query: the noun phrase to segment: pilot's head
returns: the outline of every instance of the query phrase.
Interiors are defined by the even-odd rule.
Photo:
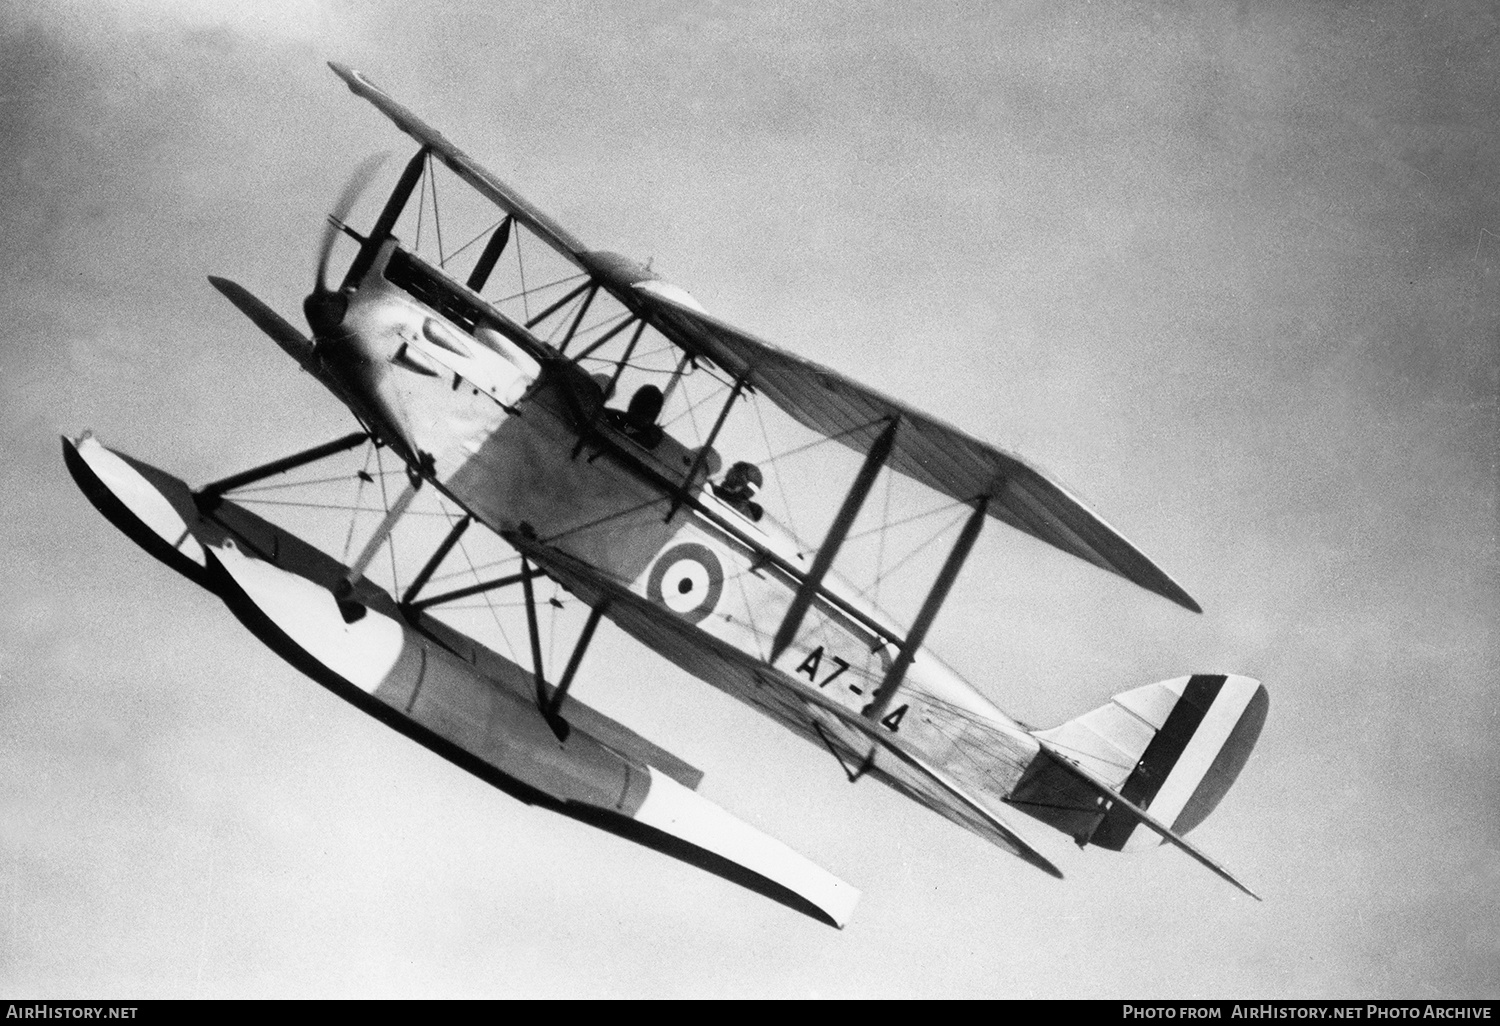
[[[747,462],[741,461],[733,464],[725,476],[724,483],[725,489],[741,494],[746,498],[753,498],[764,482],[762,474],[757,465]]]
[[[626,421],[637,430],[645,430],[655,425],[663,407],[664,399],[663,394],[659,388],[649,384],[641,387],[634,393],[626,411]]]

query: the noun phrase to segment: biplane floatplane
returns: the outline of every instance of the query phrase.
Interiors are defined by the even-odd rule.
[[[830,369],[782,351],[708,314],[690,295],[632,259],[588,248],[357,71],[331,64],[337,75],[420,144],[368,234],[347,226],[352,188],[329,219],[313,291],[303,302],[310,338],[241,286],[219,277],[209,281],[356,415],[361,431],[198,489],[84,435],[63,445],[68,468],[96,508],[151,553],[224,599],[240,620],[294,666],[377,718],[506,791],[696,863],[826,921],[844,925],[858,896],[851,886],[696,794],[701,772],[568,694],[601,617],[695,676],[748,703],[838,757],[850,779],[876,778],[1055,877],[1062,874],[1003,817],[1014,809],[1088,844],[1119,851],[1169,842],[1248,894],[1252,892],[1183,837],[1213,809],[1245,763],[1269,708],[1265,688],[1246,676],[1204,673],[1140,687],[1053,729],[1034,730],[1007,716],[924,648],[924,640],[983,526],[993,518],[1195,612],[1200,608],[1180,586],[1081,502],[1024,461]],[[832,569],[881,472],[900,474],[964,508],[961,528],[910,624],[898,623]],[[715,446],[730,408],[755,394],[806,428],[863,456],[819,546],[808,548],[754,502],[760,469],[742,460],[726,468]],[[364,445],[395,455],[401,488],[356,558],[343,562],[235,501],[253,485]],[[440,163],[500,215],[464,281],[393,234],[419,185]],[[536,313],[517,319],[482,294],[499,260],[525,236],[551,249],[577,273],[567,290]],[[375,555],[423,489],[453,506],[451,526],[406,588],[388,590],[366,576]],[[524,597],[530,654],[508,659],[441,620],[444,602],[512,587]],[[685,368],[714,372],[728,392],[702,445],[688,447],[658,421]],[[467,530],[491,531],[520,558],[516,572],[434,594],[431,582]],[[589,611],[561,675],[548,676],[539,641],[537,579],[548,579]],[[618,383],[648,328],[676,360],[665,389],[647,384],[617,402]],[[341,234],[359,247],[339,287],[327,283],[330,249]],[[616,303],[619,313],[585,345],[584,317],[599,299]],[[609,373],[584,369],[615,345]]]

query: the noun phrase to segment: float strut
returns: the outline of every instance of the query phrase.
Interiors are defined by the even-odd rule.
[[[302,466],[355,447],[372,437],[366,432],[360,431],[304,451],[222,479],[206,485],[196,493],[199,501],[215,505],[226,492]]]
[[[606,599],[592,609],[559,683],[553,692],[543,711],[549,724],[560,740],[565,740],[569,731],[568,725],[559,713],[578,669],[599,623],[608,608],[610,600]]]
[[[472,522],[472,516],[467,514],[456,523],[411,584],[401,599],[401,606],[410,607],[417,596]]]

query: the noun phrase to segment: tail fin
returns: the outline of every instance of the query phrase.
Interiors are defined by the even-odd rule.
[[[1115,696],[1109,703],[1050,730],[1034,732],[1046,744],[1011,794],[1011,804],[1073,836],[1080,845],[1092,844],[1113,850],[1135,850],[1166,842],[1154,829],[1137,829],[1142,819],[1123,803],[1112,801],[1053,756],[1063,757],[1113,793],[1180,836],[1202,822],[1216,806],[1247,761],[1267,715],[1269,700],[1265,687],[1249,677],[1229,675],[1193,675],[1146,686]]]

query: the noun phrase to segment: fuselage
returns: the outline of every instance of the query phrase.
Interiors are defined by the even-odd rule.
[[[316,352],[322,371],[363,421],[473,517],[503,537],[523,535],[567,555],[686,621],[713,639],[779,669],[804,688],[857,714],[867,712],[898,651],[904,631],[835,574],[827,574],[798,632],[771,663],[774,637],[810,564],[809,548],[773,519],[719,497],[710,483],[724,463],[717,453],[700,453],[667,434],[633,432],[597,381],[461,285],[390,241],[385,244],[353,294],[339,332],[318,340]],[[898,744],[974,792],[998,802],[1008,796],[1039,748],[1035,738],[924,648],[876,713],[881,728]],[[778,713],[775,699],[705,672],[699,659],[651,633],[636,633],[660,653],[810,737],[879,769],[870,741],[827,713],[814,729]]]

